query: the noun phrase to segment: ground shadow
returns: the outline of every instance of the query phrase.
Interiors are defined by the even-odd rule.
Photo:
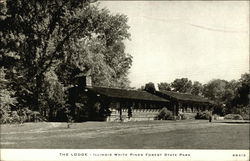
[[[250,124],[250,122],[247,121],[241,122],[234,121],[230,122],[225,121],[222,121],[218,122],[213,122],[216,123],[220,123],[233,124]]]

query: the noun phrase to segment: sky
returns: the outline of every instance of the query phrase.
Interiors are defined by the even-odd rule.
[[[128,19],[129,31],[131,34],[131,40],[125,42],[126,46],[126,52],[133,56],[133,64],[129,72],[129,78],[131,82],[130,86],[139,88],[149,82],[157,83],[164,82],[172,83],[177,78],[187,78],[193,81],[198,81],[204,84],[213,79],[224,79],[226,80],[239,79],[242,73],[249,72],[249,2],[245,1],[236,2],[236,1],[149,1],[100,1],[100,7],[105,7],[110,10],[112,14],[121,13],[127,15]]]

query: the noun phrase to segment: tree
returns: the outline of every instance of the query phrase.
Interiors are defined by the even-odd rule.
[[[242,74],[240,79],[238,80],[240,81],[233,81],[229,82],[230,86],[229,87],[231,88],[227,88],[226,96],[228,96],[228,103],[229,101],[226,111],[226,113],[231,114],[239,114],[245,119],[249,119],[250,109],[250,74],[248,73],[244,73],[246,74]]]
[[[242,75],[239,81],[240,83],[240,84],[237,90],[238,94],[238,98],[236,98],[237,104],[241,105],[246,106],[250,104],[250,74],[248,73],[246,73]]]
[[[71,54],[68,58],[62,65],[62,69],[69,70],[69,75],[65,78],[75,78],[73,76],[90,69],[94,84],[102,86],[108,86],[124,88],[129,86],[129,81],[127,75],[130,68],[132,64],[132,58],[130,54],[125,53],[125,46],[122,40],[129,39],[130,35],[127,31],[129,27],[126,23],[127,23],[127,17],[119,14],[111,15],[108,10],[102,9],[96,20],[99,24],[96,29],[97,33],[92,33],[90,37],[85,37],[81,39],[74,39],[68,44]]]
[[[145,86],[144,85],[136,89],[138,91],[144,91],[145,90]],[[132,87],[132,89],[133,89],[133,88]]]
[[[11,108],[13,105],[14,107],[17,102],[15,97],[14,96],[14,91],[9,87],[7,86],[10,84],[9,80],[6,79],[5,69],[4,68],[0,68],[0,123],[5,123],[9,122],[11,115],[10,117],[11,112]]]
[[[165,82],[160,82],[162,83],[158,83],[158,87],[160,91],[161,90],[171,91],[171,85],[170,84]]]
[[[0,63],[7,68],[8,75],[14,80],[15,89],[19,98],[19,103],[23,106],[28,106],[34,110],[41,110],[42,96],[46,73],[52,70],[57,74],[59,83],[64,83],[64,87],[72,84],[72,80],[64,81],[64,78],[68,78],[84,71],[88,69],[92,69],[93,79],[96,84],[104,84],[110,86],[113,84],[119,86],[128,86],[127,74],[132,62],[132,57],[124,52],[124,47],[123,40],[129,38],[127,20],[126,16],[118,14],[112,16],[109,11],[105,9],[98,9],[98,6],[93,4],[86,0],[63,0],[39,1],[33,0],[29,1],[21,0],[8,0],[1,3],[1,14],[0,29],[1,47],[0,52],[1,58]]]
[[[13,68],[19,72],[17,73],[22,73],[22,77],[26,79],[24,82],[30,82],[31,87],[21,84],[25,88],[31,92],[33,99],[37,101],[34,103],[34,109],[40,111],[39,103],[42,84],[44,80],[44,73],[50,68],[52,64],[57,63],[61,59],[65,57],[65,53],[64,49],[66,44],[69,42],[72,37],[88,36],[90,28],[87,28],[87,24],[90,24],[88,16],[94,11],[86,1],[72,1],[68,0],[62,1],[58,1],[54,0],[50,1],[34,1],[14,0],[12,1],[6,1],[4,8],[6,11],[3,15],[0,23],[1,33],[1,53],[3,56],[3,61],[4,65],[10,67],[9,63],[14,66]],[[15,61],[7,61],[11,59]]]
[[[211,100],[213,100],[215,103],[214,113],[221,115],[223,115],[225,114],[226,106],[226,102],[225,95],[226,87],[228,83],[227,81],[219,79],[215,79],[208,82],[208,83],[204,85],[203,94],[203,95]]]
[[[249,110],[247,109],[247,105],[249,105],[249,91],[250,77],[248,73],[242,75],[240,80],[239,81],[233,80],[228,82],[228,81],[218,79],[212,80],[206,84],[205,83],[203,92],[204,96],[216,102],[217,106],[215,110],[217,113],[222,114],[234,113],[243,115],[248,114],[249,114]]]
[[[235,103],[233,103],[236,96],[237,97],[238,94],[237,89],[238,89],[240,85],[239,81],[233,80],[231,81],[229,81],[226,85],[224,95],[222,96],[222,100],[224,101],[227,106],[231,106]]]
[[[225,91],[226,91],[226,87],[228,83],[227,81],[219,79],[215,79],[208,82],[208,83],[204,85],[203,95],[208,98],[214,101],[224,103],[224,100],[226,99],[223,99]]]
[[[180,79],[175,79],[174,82],[171,83],[171,87],[173,88],[173,91],[185,93],[190,93],[191,91],[192,85],[192,81],[190,80],[187,79],[189,78],[182,78]]]
[[[75,49],[71,51],[71,55],[64,62],[60,64],[60,68],[57,72],[62,82],[63,80],[65,84],[72,84],[74,77],[80,73],[85,72],[90,70],[91,72],[92,80],[94,85],[105,86],[117,87],[124,88],[129,86],[129,82],[127,77],[128,71],[132,64],[132,58],[129,54],[125,54],[124,49],[120,51],[116,48],[116,57],[120,57],[116,59],[116,63],[111,64],[110,61],[115,58],[115,53],[111,58],[107,50],[111,52],[103,41],[100,41],[97,35],[92,35],[92,37],[79,40],[73,41],[69,44],[70,48]],[[126,25],[126,19],[121,19],[120,25]],[[61,71],[65,71],[62,76]],[[109,58],[107,61],[107,56]],[[121,42],[117,43],[120,44]]]
[[[191,94],[196,95],[201,95],[202,94],[203,86],[200,82],[196,81],[195,80],[192,86],[191,93]]]
[[[57,76],[53,70],[51,70],[45,73],[45,77],[43,85],[43,89],[44,89],[41,94],[41,99],[43,100],[41,105],[42,113],[45,116],[47,116],[47,119],[51,121],[56,117],[55,115],[56,111],[61,110],[66,106],[66,100],[67,100],[65,91],[62,83],[59,81]]]

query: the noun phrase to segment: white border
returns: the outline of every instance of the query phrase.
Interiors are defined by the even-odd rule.
[[[160,161],[222,161],[249,161],[249,150],[197,150],[184,150],[174,149],[170,150],[156,149],[141,150],[131,149],[78,149],[1,149],[0,152],[2,161],[48,161],[62,160],[63,161],[69,160],[72,161],[83,161],[87,160],[94,161],[104,161],[102,160],[109,161],[129,161],[140,160],[147,161],[151,160]],[[116,155],[119,154],[119,156]]]

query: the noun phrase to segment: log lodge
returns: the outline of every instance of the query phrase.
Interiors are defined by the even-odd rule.
[[[184,93],[169,91],[155,91],[154,94],[158,96],[166,99],[170,101],[170,105],[174,111],[173,110],[174,116],[178,116],[181,114],[185,114],[188,120],[194,118],[197,112],[206,111],[212,111],[213,109],[213,103],[209,100],[203,97],[195,95]]]
[[[155,120],[158,115],[160,110],[164,107],[173,112],[173,116],[177,117],[178,115],[183,113],[187,114],[189,118],[194,118],[194,116],[198,111],[211,110],[212,104],[206,99],[202,97],[193,95],[174,92],[164,91],[146,91],[126,89],[111,88],[105,87],[100,87],[92,86],[91,77],[87,76],[78,78],[78,85],[70,89],[69,94],[69,102],[71,106],[71,114],[74,118],[74,120],[79,122],[84,121],[132,121]]]

